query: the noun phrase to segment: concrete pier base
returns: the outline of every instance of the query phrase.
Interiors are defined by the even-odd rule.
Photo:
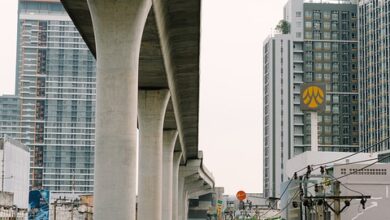
[[[168,130],[163,132],[163,185],[162,205],[162,220],[172,220],[172,212],[173,192],[173,171],[174,153],[174,149],[178,133],[176,130]]]
[[[117,219],[135,220],[136,190],[137,116],[138,72],[140,48],[143,30],[152,2],[148,0],[88,0],[88,6],[91,14],[95,39],[97,60],[97,77],[96,88],[97,92],[96,109],[96,131],[94,195],[94,219],[98,220]]]
[[[172,188],[172,220],[178,220],[179,218],[179,214],[178,210],[179,208],[178,204],[179,194],[179,169],[182,156],[182,152],[175,152],[174,155],[173,159],[173,163]]]
[[[188,202],[189,204],[188,197],[188,193],[186,185],[190,181],[194,181],[198,179],[199,179],[199,177],[196,173],[195,171],[185,171],[181,170],[179,173],[178,188],[178,215],[178,219],[181,220],[186,220],[188,217]]]
[[[138,215],[137,219],[141,220],[145,219],[162,220],[162,197],[163,147],[163,126],[166,109],[169,99],[169,90],[140,90],[139,95],[138,113],[139,119],[139,173],[138,182],[139,180],[138,201]]]

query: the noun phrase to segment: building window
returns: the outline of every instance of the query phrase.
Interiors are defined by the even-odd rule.
[[[306,21],[305,24],[305,28],[307,29],[311,29],[312,27],[312,22],[310,21]]]
[[[305,18],[307,19],[311,19],[312,17],[312,12],[310,11],[305,11]]]
[[[332,11],[331,16],[332,20],[333,20],[337,21],[339,18],[339,16],[338,11]]]
[[[322,74],[320,73],[316,73],[315,76],[315,81],[322,81]],[[319,65],[321,65],[320,63]],[[316,64],[317,66],[317,63]]]
[[[339,39],[339,35],[338,32],[332,32],[332,40],[338,40]]]
[[[320,52],[316,52],[315,55],[315,60],[317,61],[321,61],[322,59],[322,53]]]
[[[331,35],[330,32],[324,32],[323,34],[323,38],[326,40],[330,40],[331,39]]]
[[[305,32],[305,38],[308,39],[312,39],[313,37],[313,33],[311,32]]]
[[[313,19],[317,20],[321,20],[321,13],[318,11],[314,11],[313,14]]]
[[[310,42],[305,42],[305,50],[312,50],[312,43]]]
[[[331,13],[328,11],[324,11],[323,14],[323,19],[325,20],[329,20],[331,17]]]
[[[338,51],[338,47],[339,49],[338,44],[339,43],[332,43],[332,50],[337,51]]]
[[[315,63],[315,71],[322,71],[322,63]]]
[[[319,21],[315,21],[313,22],[314,30],[320,30],[321,28],[321,23]]]
[[[317,50],[321,50],[322,48],[322,42],[314,42],[314,49]]]
[[[317,31],[315,31],[313,35],[313,38],[317,40],[320,40],[321,38],[321,32]]]
[[[338,22],[332,21],[331,25],[331,29],[334,31],[337,31],[338,29]]]

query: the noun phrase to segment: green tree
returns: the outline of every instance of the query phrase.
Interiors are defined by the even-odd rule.
[[[275,29],[276,30],[280,33],[285,34],[291,33],[290,32],[290,23],[288,21],[284,20],[280,20],[278,24]]]

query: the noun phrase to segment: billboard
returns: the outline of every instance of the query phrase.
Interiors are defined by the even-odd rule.
[[[47,190],[34,190],[29,192],[29,208],[28,219],[31,220],[49,220],[49,216],[50,198],[50,192]]]
[[[324,83],[305,83],[301,86],[300,105],[302,110],[305,111],[325,111],[326,103],[326,87]]]

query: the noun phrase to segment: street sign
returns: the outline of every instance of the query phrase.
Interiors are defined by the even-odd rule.
[[[217,203],[217,213],[218,217],[221,217],[222,216],[223,206],[223,201],[222,200],[218,200]]]
[[[238,191],[236,195],[236,198],[240,201],[242,201],[246,199],[246,193],[243,191]]]
[[[301,87],[301,93],[300,97],[301,109],[305,111],[316,111],[316,112],[325,110],[326,102],[326,87],[324,83],[304,83]]]

